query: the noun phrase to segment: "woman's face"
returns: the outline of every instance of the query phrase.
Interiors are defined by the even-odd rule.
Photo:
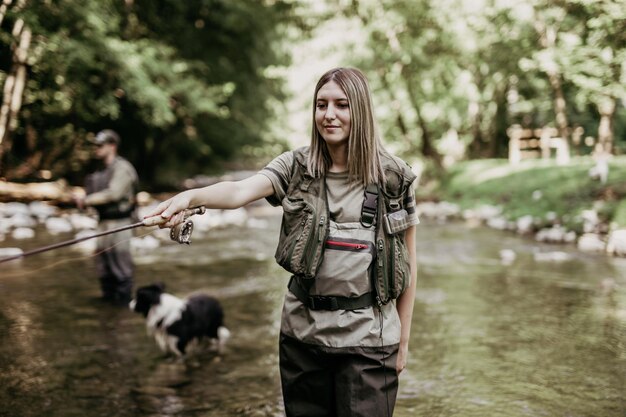
[[[350,109],[347,96],[338,84],[333,81],[329,81],[318,90],[316,100],[315,121],[316,127],[322,137],[328,146],[335,146],[347,143],[351,127]]]

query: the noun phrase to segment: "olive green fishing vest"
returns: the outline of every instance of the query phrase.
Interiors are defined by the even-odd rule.
[[[325,242],[329,232],[329,213],[325,182],[323,178],[311,177],[307,170],[308,146],[293,151],[294,163],[291,180],[282,203],[283,213],[280,235],[275,257],[278,264],[294,275],[302,288],[310,288],[323,258]],[[381,160],[385,176],[384,184],[376,186],[368,186],[366,193],[378,193],[375,221],[372,227],[376,227],[376,256],[371,273],[373,287],[376,292],[376,303],[385,304],[399,296],[410,283],[409,258],[403,232],[409,226],[387,228],[383,226],[386,216],[400,213],[403,209],[403,196],[416,178],[407,164],[383,153]]]

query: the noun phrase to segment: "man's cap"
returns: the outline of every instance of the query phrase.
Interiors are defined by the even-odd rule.
[[[96,145],[102,145],[106,143],[110,143],[114,144],[119,145],[120,141],[119,135],[114,131],[110,129],[106,129],[97,133],[95,137],[89,141]]]

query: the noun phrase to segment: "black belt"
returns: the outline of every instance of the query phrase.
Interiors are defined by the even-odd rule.
[[[354,310],[369,307],[375,304],[374,292],[369,292],[357,297],[327,296],[321,296],[311,295],[299,285],[294,275],[292,276],[288,285],[288,289],[304,304],[311,310],[328,310],[332,311],[339,310]]]

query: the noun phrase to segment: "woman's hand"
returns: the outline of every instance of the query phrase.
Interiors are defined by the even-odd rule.
[[[407,363],[408,357],[408,344],[401,343],[399,347],[396,364],[396,371],[398,375],[405,369]]]
[[[169,199],[162,202],[158,205],[150,212],[144,216],[144,219],[157,216],[168,220],[159,224],[159,228],[170,228],[182,223],[185,219],[185,215],[184,210],[190,208],[190,198],[189,194],[186,190],[185,192],[180,193]]]

